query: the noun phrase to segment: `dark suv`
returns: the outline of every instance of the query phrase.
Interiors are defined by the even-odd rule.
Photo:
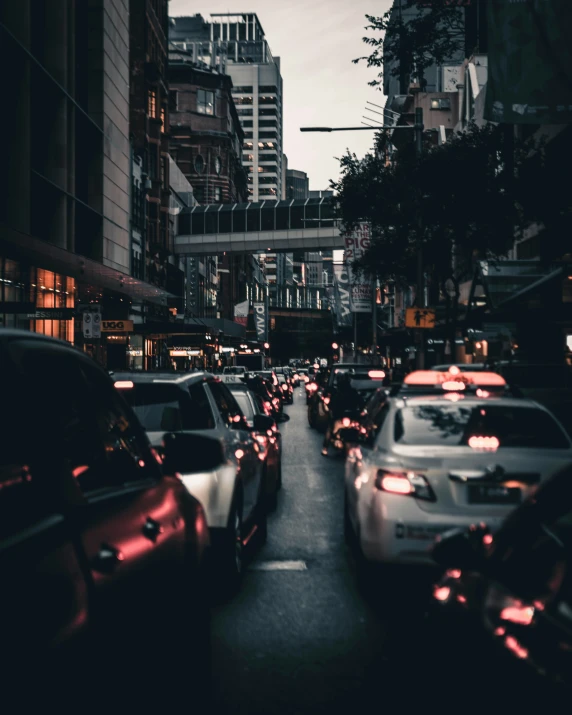
[[[201,563],[208,540],[204,511],[177,477],[163,475],[160,462],[138,420],[113,385],[108,375],[90,358],[68,344],[29,332],[0,330],[0,380],[3,405],[0,469],[0,566],[3,580],[0,598],[0,631],[2,635],[2,678],[4,692],[22,677],[27,681],[18,694],[18,702],[34,691],[41,692],[44,705],[57,693],[58,704],[75,689],[94,699],[94,681],[103,678],[102,666],[112,679],[114,695],[135,681],[144,653],[177,653],[176,660],[183,656],[179,643],[185,641],[185,665],[168,663],[161,657],[153,663],[154,674],[172,672],[173,667],[199,677],[199,665],[208,651],[207,612],[202,597]]]

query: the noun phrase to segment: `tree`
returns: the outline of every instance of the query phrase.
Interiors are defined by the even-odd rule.
[[[354,63],[366,61],[368,67],[384,68],[389,66],[392,76],[400,76],[403,89],[408,83],[410,77],[416,76],[423,86],[423,76],[426,69],[434,64],[442,64],[459,55],[464,56],[465,42],[465,14],[462,5],[467,4],[462,0],[396,0],[393,7],[381,17],[366,15],[368,24],[365,29],[380,33],[373,36],[367,36],[362,39],[372,50],[370,55],[355,59]],[[381,85],[382,69],[377,78],[368,83],[372,86]]]

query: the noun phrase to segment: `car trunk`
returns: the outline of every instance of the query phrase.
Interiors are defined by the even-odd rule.
[[[419,507],[426,512],[471,515],[481,515],[485,512],[492,517],[506,514],[530,494],[537,484],[571,462],[572,450],[506,448],[493,452],[476,451],[466,446],[454,447],[432,446],[422,447],[394,446],[394,453],[399,459],[403,469],[422,474],[430,485],[436,497],[436,501],[417,500]]]

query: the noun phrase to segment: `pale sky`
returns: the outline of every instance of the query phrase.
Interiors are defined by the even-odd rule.
[[[368,47],[360,40],[365,34],[366,14],[381,15],[391,6],[392,0],[284,0],[278,3],[267,0],[204,0],[169,0],[169,14],[175,16],[201,14],[207,21],[211,12],[257,13],[273,55],[281,57],[281,70],[284,86],[284,152],[287,156],[289,168],[308,172],[311,190],[328,189],[330,179],[338,179],[339,164],[334,157],[341,157],[347,148],[361,157],[372,147],[374,131],[323,133],[300,133],[300,126],[332,126],[345,127],[362,126],[362,115],[369,115],[378,119],[382,118],[365,111],[367,101],[382,105],[386,102],[380,91],[368,86],[368,81],[376,77],[376,69],[367,69],[364,63],[353,65],[351,60],[367,53]]]

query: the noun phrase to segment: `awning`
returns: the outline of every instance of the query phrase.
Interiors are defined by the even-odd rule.
[[[176,297],[172,293],[91,259],[71,252],[25,233],[18,232],[3,224],[0,230],[0,252],[15,260],[24,260],[38,267],[75,278],[78,282],[90,284],[97,287],[124,294],[137,302],[146,301],[167,306],[167,298]]]

